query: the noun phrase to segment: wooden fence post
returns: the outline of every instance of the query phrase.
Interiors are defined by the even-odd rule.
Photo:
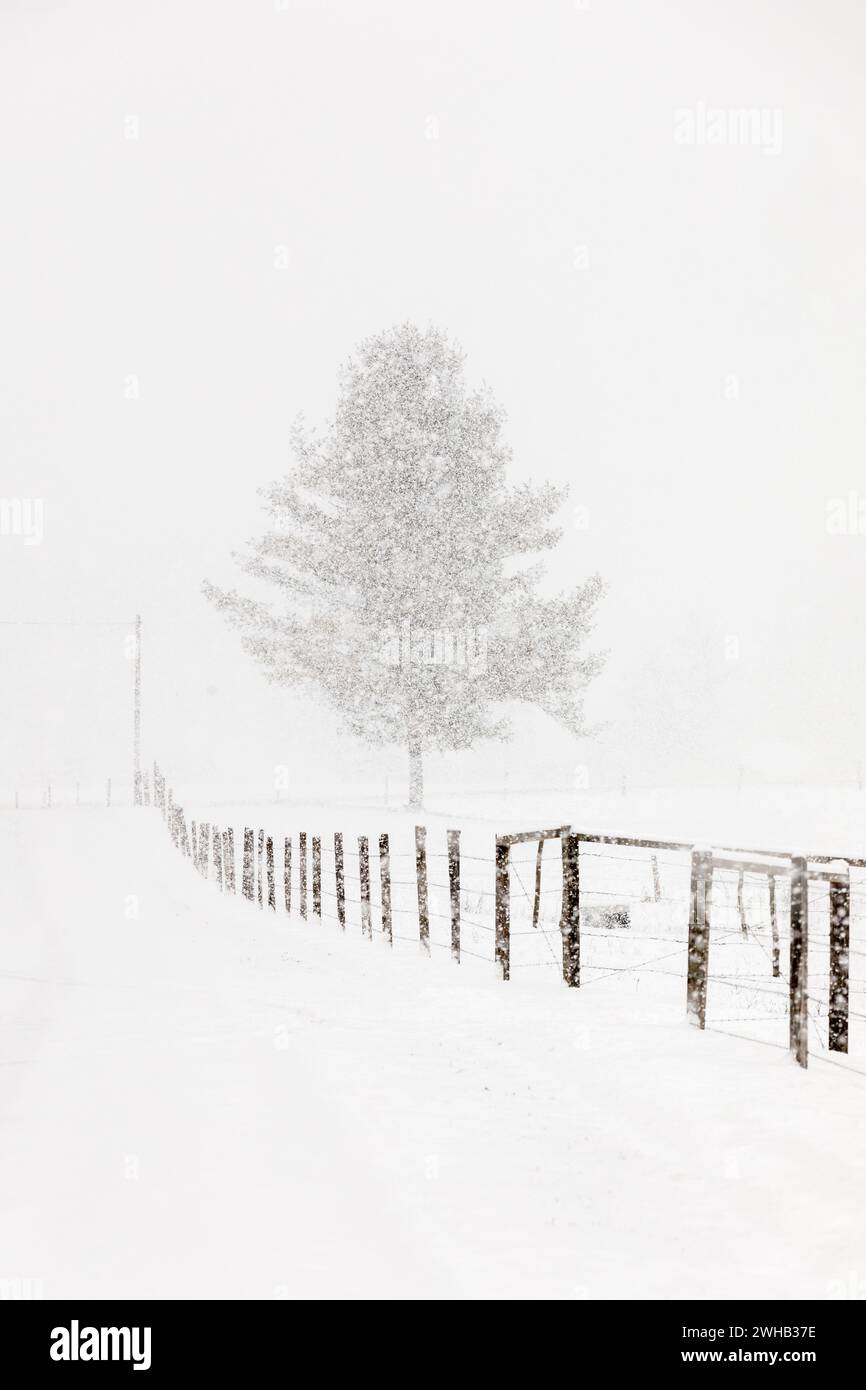
[[[535,886],[532,917],[532,928],[537,929],[539,921],[542,874],[542,863],[544,842],[542,837],[538,842],[536,855]]]
[[[769,901],[771,925],[772,957],[772,976],[777,979],[780,975],[780,949],[776,894],[776,884],[775,875],[771,873],[769,877]]]
[[[379,849],[382,927],[383,933],[389,944],[393,944],[390,862],[389,839],[387,832],[379,835]]]
[[[307,837],[306,832],[299,832],[299,890],[300,914],[303,919],[307,920]]]
[[[658,861],[657,855],[652,854],[652,870],[653,882],[654,900],[657,904],[661,899],[661,888]]]
[[[451,957],[456,963],[460,963],[461,952],[460,841],[460,830],[447,830],[448,863],[451,928]]]
[[[426,843],[426,826],[415,826],[415,836],[416,877],[419,921],[419,937],[422,950],[430,955],[428,888]]]
[[[495,957],[503,982],[510,979],[510,919],[509,844],[497,837],[495,849]]]
[[[738,909],[741,931],[743,935],[747,935],[748,930],[745,913],[744,902],[744,872],[741,867],[738,874],[737,893]]]
[[[235,859],[234,848],[234,837],[232,828],[227,828],[223,833],[223,862],[225,889],[232,894],[236,893]]]
[[[830,881],[830,963],[828,1045],[830,1050],[844,1053],[848,1052],[849,964],[850,892],[848,878]]]
[[[370,895],[369,851],[369,844],[367,836],[359,836],[358,840],[359,850],[359,872],[361,907],[362,934],[369,936],[372,940],[372,925]]]
[[[291,913],[291,875],[292,853],[292,842],[290,837],[285,837],[284,846],[284,893],[285,909],[287,913]]]
[[[265,836],[263,829],[259,829],[258,833],[257,842],[256,864],[257,870],[257,886],[256,899],[259,907],[263,909],[264,903],[264,858]]]
[[[568,987],[580,987],[580,948],[579,837],[564,829],[562,836],[562,910],[561,919],[563,979]]]
[[[791,865],[790,967],[789,972],[790,997],[789,1002],[789,1040],[790,1048],[800,1066],[806,1067],[808,1059],[808,973],[807,969],[808,953],[808,870],[805,858],[798,856],[792,858]]]
[[[334,833],[335,881],[336,903],[338,923],[341,930],[345,930],[346,921],[345,906],[345,882],[343,844],[343,836],[341,832]]]
[[[266,856],[267,894],[268,908],[276,911],[275,870],[273,837],[267,836],[265,848]]]
[[[322,881],[321,868],[321,839],[317,836],[312,836],[312,907],[313,913],[321,922],[322,914],[322,898],[321,885]]]
[[[710,898],[713,867],[712,852],[693,850],[691,879],[692,885],[688,943],[687,998],[687,1014],[701,1029],[705,1028],[710,924]]]
[[[244,835],[242,879],[242,896],[253,902],[254,896],[254,830],[245,826]]]

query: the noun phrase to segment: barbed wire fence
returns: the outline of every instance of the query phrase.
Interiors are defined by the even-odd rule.
[[[697,1026],[788,1049],[803,1067],[810,1056],[840,1062],[866,1042],[866,933],[860,932],[866,912],[866,860],[765,850],[732,849],[598,834],[565,826],[496,835],[492,855],[462,852],[460,829],[447,829],[442,846],[428,842],[426,827],[416,825],[414,847],[394,847],[390,835],[273,835],[257,827],[233,828],[187,819],[155,762],[142,799],[160,811],[176,848],[221,892],[240,895],[259,909],[290,914],[381,938],[389,945],[413,943],[426,957],[439,950],[458,963],[465,957],[492,964],[504,982],[517,970],[557,973],[569,988],[591,987],[607,980],[653,978],[685,1003],[687,1017]]]

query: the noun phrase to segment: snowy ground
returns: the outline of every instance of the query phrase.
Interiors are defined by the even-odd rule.
[[[425,960],[413,939],[409,910],[395,947],[221,895],[174,852],[156,812],[79,808],[0,816],[0,1281],[39,1281],[45,1297],[863,1297],[866,1294],[866,1077],[816,1054],[807,1073],[791,1064],[783,1044],[784,1018],[725,1036],[721,975],[738,972],[767,985],[765,929],[758,885],[749,900],[756,931],[748,943],[719,917],[717,940],[730,939],[739,964],[716,969],[718,1028],[699,1034],[685,1023],[679,862],[660,865],[665,903],[651,901],[647,862],[590,867],[634,904],[629,940],[586,937],[584,988],[569,992],[556,980],[555,853],[545,867],[547,931],[514,939],[528,967],[497,980],[488,960],[469,956],[457,968],[442,948]],[[488,955],[489,827],[480,826],[474,881],[466,832],[467,895],[474,893],[479,957]],[[514,932],[527,929],[528,903],[516,892]]]

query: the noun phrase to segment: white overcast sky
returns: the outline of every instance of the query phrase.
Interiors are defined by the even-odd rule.
[[[795,0],[606,0],[545,2],[222,0],[1,0],[0,147],[4,209],[0,234],[2,496],[45,499],[45,543],[0,538],[1,619],[145,618],[145,744],[186,776],[234,777],[298,757],[320,712],[266,686],[199,594],[202,577],[233,583],[230,555],[258,525],[256,489],[283,471],[292,417],[324,418],[333,406],[337,367],[363,335],[408,318],[445,325],[466,347],[469,379],[487,381],[507,409],[515,475],[569,481],[573,490],[551,582],[566,585],[598,569],[609,583],[596,637],[612,654],[588,708],[609,726],[602,743],[577,747],[542,719],[526,719],[507,755],[518,772],[542,751],[553,766],[584,759],[600,776],[688,780],[744,767],[755,777],[824,781],[852,775],[866,741],[866,535],[827,534],[827,502],[855,491],[864,497],[866,9],[856,0],[817,5]],[[124,770],[129,723],[121,627],[85,639],[78,629],[2,628],[1,781]],[[674,112],[700,107],[781,112],[782,149],[677,144]],[[471,765],[481,777],[504,754],[480,749]],[[589,508],[589,530],[571,524],[576,504]],[[128,376],[138,377],[140,400],[124,398]],[[288,269],[274,268],[278,246],[288,247]]]

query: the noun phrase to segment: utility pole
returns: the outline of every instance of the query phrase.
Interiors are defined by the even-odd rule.
[[[141,748],[141,616],[137,614],[135,620],[134,681],[133,757],[133,804],[139,807],[142,803]]]

